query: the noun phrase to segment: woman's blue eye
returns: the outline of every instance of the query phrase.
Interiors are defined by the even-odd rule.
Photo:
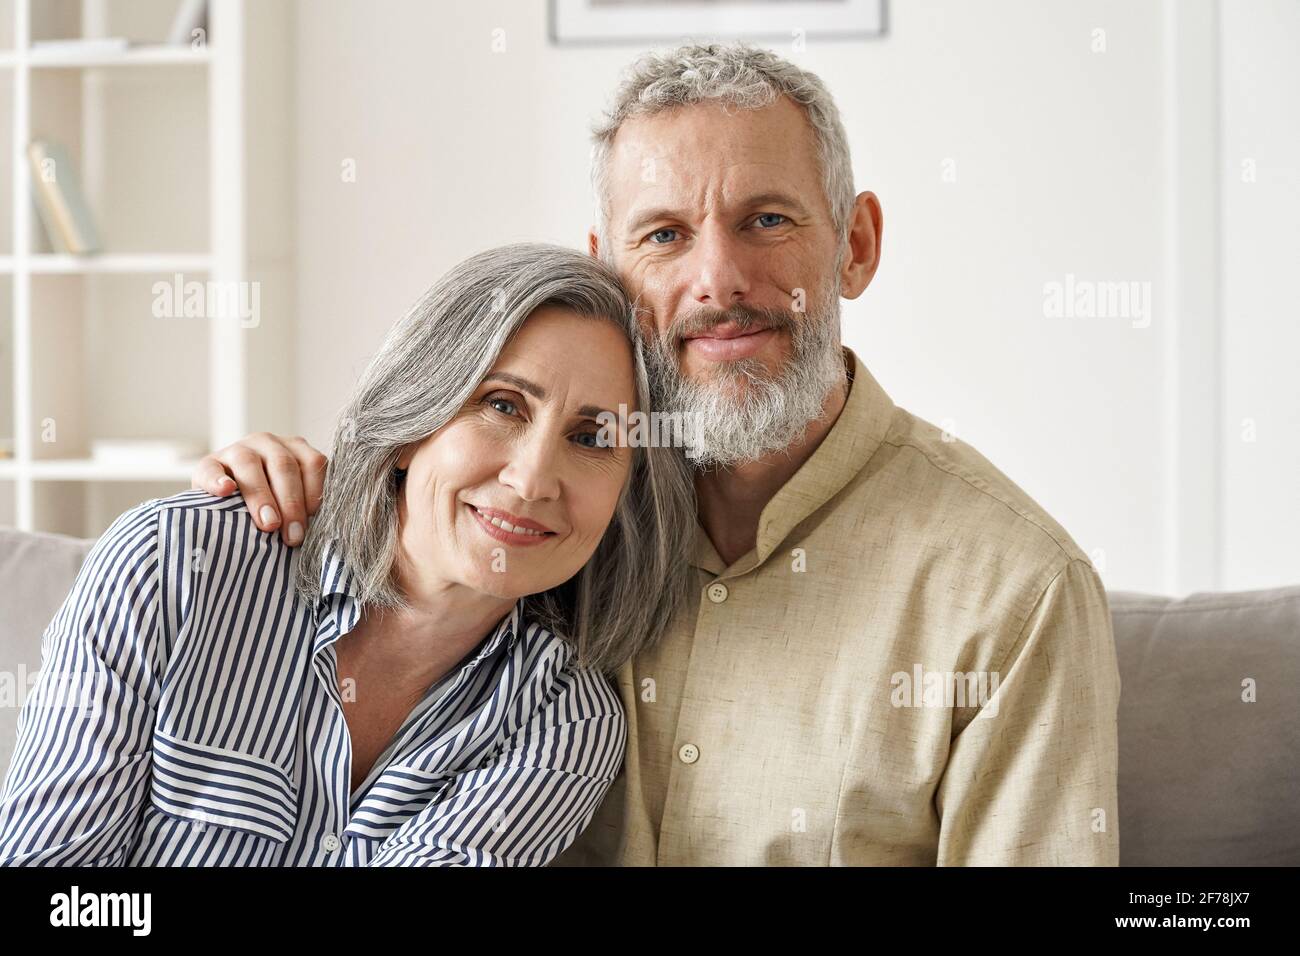
[[[671,241],[670,239],[656,240],[656,237],[664,236],[666,234],[675,235],[677,230],[667,228],[657,230],[650,235],[651,242],[658,244],[662,244],[665,242]]]
[[[764,225],[768,227],[779,225],[785,221],[786,217],[780,214],[772,214],[761,214],[756,221],[761,223],[766,219],[773,219],[778,221],[766,223]]]
[[[599,432],[587,432],[579,434],[575,437],[583,447],[594,449],[611,449],[613,446],[603,439]],[[590,438],[591,442],[583,441]]]
[[[513,415],[516,410],[516,406],[510,400],[499,398],[489,398],[485,401],[497,410],[507,415]],[[496,406],[506,405],[509,410],[504,411]]]

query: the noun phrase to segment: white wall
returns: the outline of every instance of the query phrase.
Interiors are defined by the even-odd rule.
[[[1300,4],[1292,0],[1266,0],[1223,6],[1223,309],[1222,364],[1224,384],[1223,461],[1224,587],[1241,588],[1300,582],[1300,563],[1295,544],[1300,535],[1300,299],[1296,284],[1300,263]]]
[[[1226,2],[1222,58],[1233,75],[1224,104],[1225,153],[1258,157],[1259,181],[1224,190],[1223,369],[1214,393],[1223,429],[1253,414],[1260,438],[1251,444],[1213,439],[1182,452],[1205,452],[1223,481],[1202,483],[1181,497],[1168,439],[1172,425],[1196,435],[1184,397],[1196,383],[1171,375],[1170,344],[1178,318],[1162,308],[1189,250],[1174,255],[1166,235],[1181,222],[1170,202],[1169,91],[1170,8],[1157,0],[1089,2],[893,0],[884,40],[818,44],[785,54],[820,74],[837,98],[851,138],[858,188],[876,191],[885,210],[884,257],[874,284],[844,311],[845,337],[897,402],[972,443],[1056,516],[1098,563],[1109,587],[1158,591],[1300,583],[1300,560],[1282,542],[1300,533],[1293,492],[1300,397],[1281,373],[1295,365],[1295,296],[1282,287],[1283,263],[1295,263],[1297,164],[1296,49],[1300,34],[1294,2]],[[298,430],[326,450],[339,405],[389,326],[438,275],[472,251],[508,241],[538,239],[580,246],[590,219],[586,129],[638,47],[555,48],[547,43],[546,4],[506,0],[449,5],[402,1],[312,0],[297,7]],[[1154,310],[1146,328],[1138,317],[1054,319],[1044,315],[1044,282],[1078,280],[1151,283]],[[1184,99],[1180,108],[1217,129],[1217,103]],[[1219,345],[1198,333],[1190,343],[1196,354],[1218,355]],[[1184,57],[1184,67],[1214,70],[1216,59]],[[1176,556],[1188,547],[1208,550],[1185,568]],[[354,159],[357,181],[344,183],[341,170]],[[1218,247],[1192,239],[1190,253]],[[1250,71],[1258,90],[1236,85]]]

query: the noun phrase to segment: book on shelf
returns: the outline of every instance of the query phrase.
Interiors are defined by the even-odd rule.
[[[85,201],[75,169],[65,149],[57,143],[38,140],[27,146],[32,172],[32,188],[37,209],[52,246],[59,252],[81,254],[98,252],[102,248],[93,218]]]

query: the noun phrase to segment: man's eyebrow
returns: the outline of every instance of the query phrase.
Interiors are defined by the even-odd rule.
[[[521,377],[506,372],[492,372],[485,378],[485,382],[494,380],[510,384],[541,401],[547,401],[547,391],[539,385]],[[582,417],[589,417],[594,419],[603,414],[613,415],[613,413],[594,405],[583,405],[577,410],[577,414]]]
[[[749,208],[764,206],[783,206],[800,216],[805,217],[809,215],[807,209],[792,195],[778,191],[772,191],[758,194],[747,198],[743,201],[743,206]]]
[[[806,209],[793,195],[778,191],[769,191],[744,198],[737,204],[743,208],[753,208],[763,206],[777,206],[784,207],[803,218],[809,215]],[[685,218],[680,211],[667,207],[654,207],[642,213],[636,213],[627,227],[628,233],[634,233],[656,221]]]

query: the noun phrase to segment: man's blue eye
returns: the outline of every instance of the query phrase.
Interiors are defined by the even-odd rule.
[[[670,239],[657,240],[656,237],[661,237],[667,234],[672,235],[676,235],[676,230],[667,228],[663,229],[657,230],[650,235],[650,241],[659,244],[670,241]]]
[[[779,225],[785,221],[786,217],[780,214],[762,214],[758,217],[757,221],[768,227]],[[778,221],[764,223],[763,220],[776,220]]]

